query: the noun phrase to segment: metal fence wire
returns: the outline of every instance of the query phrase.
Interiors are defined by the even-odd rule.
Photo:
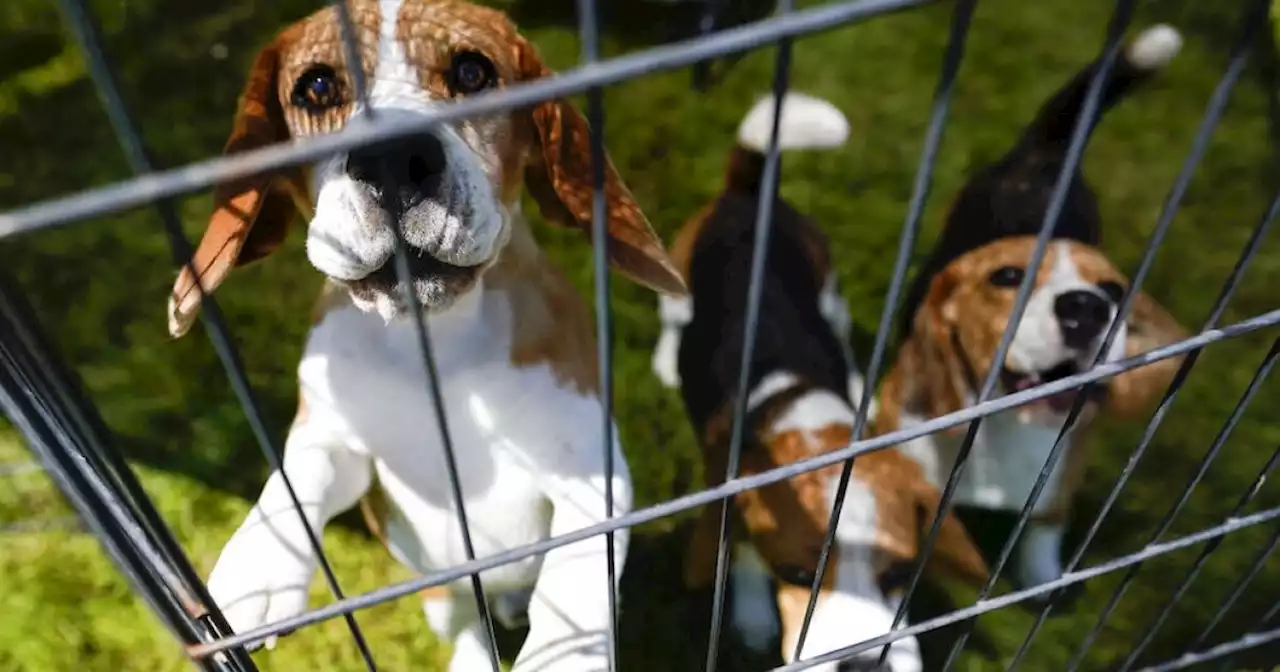
[[[851,444],[838,450],[739,478],[751,360],[759,311],[780,168],[777,113],[766,153],[747,303],[747,318],[726,480],[721,484],[615,517],[609,490],[607,521],[495,555],[476,557],[466,516],[458,515],[467,561],[457,566],[354,596],[345,595],[320,543],[318,530],[306,529],[334,602],[245,632],[232,632],[176,539],[139,484],[76,376],[63,364],[14,281],[0,282],[0,402],[45,469],[125,576],[203,670],[256,670],[245,647],[328,619],[343,618],[368,670],[378,669],[376,652],[366,642],[356,614],[369,607],[469,577],[489,639],[490,663],[500,667],[494,628],[479,572],[602,534],[609,540],[609,586],[616,585],[613,532],[694,508],[729,501],[737,494],[837,464],[842,474],[795,652],[803,648],[856,458],[952,426],[964,429],[964,441],[938,507],[947,512],[980,423],[992,414],[1072,390],[1085,390],[1124,371],[1185,355],[1125,467],[1058,579],[995,596],[991,592],[1026,525],[1088,395],[1078,392],[1049,458],[974,604],[909,626],[903,621],[945,517],[939,514],[926,532],[889,633],[777,668],[800,670],[878,650],[883,665],[891,642],[958,623],[960,633],[947,653],[943,669],[954,667],[979,615],[1038,598],[1038,616],[1007,668],[1015,670],[1067,588],[1115,571],[1124,577],[1068,667],[1076,670],[1145,562],[1180,549],[1201,547],[1191,570],[1117,667],[1131,670],[1216,549],[1234,532],[1260,524],[1276,531],[1227,595],[1180,657],[1141,669],[1174,670],[1215,662],[1227,670],[1243,652],[1280,639],[1277,607],[1235,639],[1209,647],[1210,636],[1268,562],[1280,538],[1280,507],[1247,512],[1280,457],[1280,446],[1220,523],[1172,540],[1166,535],[1276,362],[1280,339],[1275,341],[1189,480],[1175,496],[1159,527],[1140,550],[1089,568],[1080,563],[1205,346],[1280,324],[1280,308],[1231,324],[1221,324],[1226,307],[1280,210],[1280,192],[1259,207],[1257,223],[1201,328],[1187,339],[1118,361],[1102,362],[1150,269],[1230,97],[1267,22],[1267,1],[1239,2],[1239,36],[1147,245],[1092,368],[1023,391],[995,397],[999,367],[992,367],[976,390],[978,403],[913,427],[863,439],[871,395],[860,400]],[[156,171],[123,98],[84,0],[58,0],[65,21],[86,57],[96,90],[135,178],[32,204],[0,215],[0,237],[7,238],[146,205],[157,208],[177,263],[189,266],[193,249],[182,232],[173,198],[243,176],[292,166],[423,131],[441,123],[585,92],[594,183],[592,216],[595,306],[606,471],[612,476],[613,330],[606,256],[602,87],[655,71],[690,66],[703,67],[710,60],[776,43],[773,90],[779,101],[789,88],[792,40],[808,34],[927,4],[926,0],[850,0],[797,11],[790,0],[780,0],[775,15],[749,24],[709,31],[726,2],[707,0],[704,35],[606,60],[600,59],[600,27],[595,0],[578,0],[581,65],[561,75],[451,104],[415,124],[373,117],[340,133]],[[956,0],[927,130],[901,233],[890,284],[865,374],[868,391],[877,387],[924,211],[976,0]],[[1100,56],[1009,320],[992,361],[1004,361],[1024,311],[1100,108],[1103,87],[1116,62],[1135,9],[1135,0],[1117,0]],[[202,319],[263,453],[273,470],[281,471],[282,452],[268,427],[216,299],[204,296]],[[419,302],[408,296],[441,433],[455,511],[462,511],[463,499],[429,333]],[[726,603],[732,516],[722,505],[706,670],[716,670]],[[348,64],[359,63],[360,53],[345,3],[335,2]],[[612,588],[601,585],[582,590],[608,590],[612,626],[608,642],[612,669],[617,669],[617,603]],[[396,273],[407,292],[412,285],[403,233],[397,230]],[[349,67],[357,100],[367,96],[361,67]],[[302,506],[286,477],[285,484],[299,517]]]

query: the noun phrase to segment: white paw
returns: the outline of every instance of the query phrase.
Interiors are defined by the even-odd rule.
[[[666,387],[674,389],[680,386],[680,378],[678,367],[679,333],[676,329],[667,327],[663,329],[655,348],[651,363],[653,372]]]
[[[312,573],[311,562],[289,551],[266,526],[259,525],[252,528],[239,530],[224,548],[207,582],[211,596],[234,631],[239,634],[270,623],[302,613],[307,607],[307,589]],[[278,636],[272,636],[261,644],[269,649],[274,648]]]

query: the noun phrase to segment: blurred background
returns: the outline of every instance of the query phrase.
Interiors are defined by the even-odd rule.
[[[18,277],[65,358],[76,368],[148,491],[203,577],[269,472],[203,329],[175,342],[166,336],[164,303],[176,271],[157,215],[145,209],[0,242],[0,265]],[[852,138],[842,151],[787,155],[780,192],[827,229],[853,319],[874,333],[923,140],[952,10],[948,2],[802,38],[795,43],[792,87],[831,100],[851,119]],[[88,535],[76,530],[61,497],[37,468],[17,433],[5,424],[0,439],[0,670],[187,670],[178,647]],[[92,0],[127,100],[160,167],[175,167],[221,151],[249,62],[278,29],[320,7],[319,0]],[[1187,38],[1183,51],[1157,79],[1107,115],[1093,136],[1083,166],[1102,203],[1105,251],[1123,270],[1134,268],[1223,69],[1246,3],[1152,0],[1141,5],[1132,33],[1156,21],[1173,23]],[[1001,155],[1046,98],[1099,52],[1113,4],[1099,0],[981,0],[976,11],[917,251],[921,258],[967,171]],[[86,73],[85,63],[48,0],[6,0],[0,4],[0,210],[130,176]],[[1190,329],[1197,331],[1280,180],[1280,89],[1274,33],[1268,30],[1231,100],[1145,287]],[[693,91],[687,69],[646,76],[606,89],[606,144],[617,166],[664,239],[718,191],[738,120],[771,83],[774,49],[745,54],[704,93]],[[1086,567],[1139,549],[1183,487],[1278,333],[1274,328],[1208,347],[1085,559]],[[617,418],[641,507],[702,487],[701,465],[676,392],[662,389],[648,368],[657,328],[655,295],[614,276]],[[321,278],[306,261],[299,235],[279,255],[234,274],[217,294],[274,433],[282,441],[296,402],[294,371]],[[638,527],[623,579],[622,666],[625,670],[701,669],[709,601],[682,592],[677,573],[688,514]],[[1169,538],[1219,524],[1280,442],[1280,380],[1266,383],[1170,532]],[[1142,658],[1153,663],[1181,654],[1275,530],[1273,523],[1230,535]],[[1085,669],[1104,669],[1124,655],[1183,578],[1200,547],[1194,547],[1148,562],[1086,658]],[[406,599],[357,613],[383,669],[442,669],[448,651],[426,629],[417,600]],[[697,4],[614,0],[602,3],[605,56],[623,54],[693,34]],[[1034,642],[1023,670],[1063,670],[1119,581],[1114,573],[1088,582],[1077,602],[1057,610]],[[350,515],[325,530],[326,548],[348,595],[408,577]],[[579,53],[574,3],[568,0],[499,0],[555,69],[573,68]],[[293,634],[257,660],[264,669],[362,669],[344,624],[335,620]],[[1108,423],[1102,430],[1066,547],[1072,550],[1139,439],[1143,423]],[[1017,605],[982,617],[958,669],[1004,669],[1036,612]],[[1278,307],[1280,240],[1267,239],[1223,319],[1228,324]],[[1273,560],[1215,631],[1211,643],[1237,638],[1280,596],[1280,564]],[[538,239],[591,299],[591,262],[585,238],[535,222]],[[911,613],[913,623],[972,601],[974,592],[952,587],[924,591]],[[211,205],[206,191],[179,203],[188,236],[197,241]],[[1238,669],[1267,669],[1280,655],[1273,647],[1238,659]],[[731,1],[733,20],[760,18],[771,6]],[[927,657],[946,655],[947,630],[922,637]],[[1251,511],[1280,505],[1280,488],[1267,483]],[[332,599],[317,578],[312,606]]]

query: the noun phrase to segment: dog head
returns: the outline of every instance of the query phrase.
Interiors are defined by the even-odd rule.
[[[1003,238],[962,255],[933,277],[927,295],[916,314],[912,335],[901,354],[904,376],[917,387],[915,397],[924,399],[924,410],[934,417],[963,408],[993,366],[999,366],[999,391],[1006,394],[1082,372],[1091,365],[1128,289],[1128,281],[1098,249],[1073,241],[1055,240],[1050,243],[1004,362],[993,361],[1035,246],[1034,236]],[[1185,332],[1156,302],[1142,294],[1134,298],[1134,309],[1102,359],[1109,362],[1181,339]],[[1167,361],[1132,370],[1094,389],[1099,392],[1086,401],[1081,420],[1086,423],[1103,403],[1122,413],[1141,408],[1162,380],[1167,383],[1176,362]],[[1021,420],[1060,427],[1076,393],[1069,391],[1020,407]]]
[[[219,185],[214,192],[215,209],[193,261],[203,290],[213,291],[232,268],[266,256],[283,242],[290,220],[301,211],[308,218],[307,255],[315,267],[350,293],[358,307],[392,319],[406,310],[393,262],[396,226],[402,231],[409,251],[412,296],[431,312],[443,310],[476,286],[484,271],[496,261],[519,214],[520,185],[526,185],[548,219],[590,232],[593,187],[588,124],[568,101],[554,100],[517,110],[435,125],[424,132],[325,158],[312,164]],[[346,62],[336,10],[328,7],[282,31],[254,60],[224,153],[232,154],[334,132],[369,118],[408,121],[428,117],[450,102],[554,75],[503,13],[457,0],[348,0],[368,94],[367,105],[356,100],[354,69]],[[656,290],[680,294],[684,285],[621,178],[606,158],[605,174],[610,262],[624,274]],[[196,317],[200,296],[195,276],[184,268],[170,300],[170,333],[183,334]]]

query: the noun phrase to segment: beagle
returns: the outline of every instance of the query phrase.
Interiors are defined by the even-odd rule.
[[[827,238],[813,222],[779,197],[775,202],[757,337],[751,364],[741,474],[753,474],[844,447],[851,443],[857,396],[848,389],[850,362],[839,328],[848,324],[832,320],[833,287]],[[693,295],[674,338],[655,357],[655,371],[668,373],[670,349],[676,350],[679,391],[702,447],[708,486],[724,482],[740,360],[764,150],[769,140],[776,99],[760,100],[741,123],[722,194],[683,225],[670,249]],[[930,523],[941,494],[924,480],[920,467],[892,448],[857,458],[835,537],[836,541],[802,655],[807,658],[887,633],[900,597],[897,568],[916,557],[918,530]],[[738,495],[734,501],[746,534],[734,551],[732,626],[750,649],[763,650],[778,632],[775,614],[780,615],[782,657],[791,661],[828,526],[840,470],[837,465]],[[780,149],[831,148],[843,144],[849,131],[845,117],[828,102],[791,92],[783,100],[778,139]],[[711,584],[716,566],[720,506],[703,508],[685,558],[684,581],[691,590]],[[935,557],[940,567],[978,581],[986,577],[986,566],[958,520],[949,516]],[[921,669],[917,641],[904,638],[893,645],[888,659],[896,672]]]
[[[327,278],[298,369],[300,403],[285,444],[283,465],[312,528],[318,531],[336,514],[360,502],[368,522],[397,560],[422,574],[454,566],[466,560],[416,329],[393,265],[394,225],[402,228],[409,250],[413,297],[426,313],[439,370],[441,391],[475,552],[481,558],[605,520],[605,443],[600,418],[596,351],[589,310],[564,274],[541,252],[520,208],[521,185],[526,186],[548,219],[589,232],[593,194],[588,125],[570,103],[560,100],[437,126],[431,131],[217,187],[213,214],[193,260],[205,292],[213,291],[233,268],[266,256],[280,245],[296,213],[308,219],[306,250],[310,263]],[[254,60],[225,152],[234,153],[338,131],[371,111],[380,119],[420,119],[450,101],[553,75],[504,13],[457,0],[355,0],[349,4],[369,91],[367,110],[355,99],[333,8],[323,9],[283,30]],[[530,630],[513,668],[570,672],[607,669],[606,635],[610,627],[605,536],[597,536],[485,572],[481,578],[499,613],[525,613]],[[250,514],[223,548],[207,585],[237,632],[301,613],[317,560],[278,471],[271,475]],[[606,164],[606,192],[610,262],[633,280],[660,292],[684,293],[683,281],[614,167]],[[466,578],[424,596],[429,627],[454,645],[451,671],[488,669],[487,642]],[[196,277],[184,269],[169,301],[169,329],[175,338],[186,332],[198,315]],[[622,449],[614,442],[614,510],[622,515],[631,505],[632,487]],[[615,562],[624,565],[629,534],[615,532]]]
[[[877,435],[909,427],[975,403],[978,388],[990,369],[1031,254],[1096,62],[1081,71],[1049,100],[1008,155],[974,175],[954,201],[945,228],[908,295],[903,343],[880,391],[881,406],[873,431]],[[1095,194],[1078,171],[1027,304],[1000,370],[996,395],[1009,394],[1078,373],[1091,364],[1126,292],[1127,281],[1099,249],[1101,222]],[[1061,577],[1061,542],[1073,495],[1085,475],[1088,457],[1081,436],[1101,409],[1132,417],[1167,386],[1179,363],[1176,357],[1116,376],[1091,395],[1035,507],[1015,557],[1015,581],[1027,588]],[[1076,394],[1071,391],[985,418],[954,496],[958,505],[1017,513],[1025,504],[1062,427]],[[1111,107],[1176,55],[1182,40],[1175,29],[1161,24],[1146,30],[1127,46],[1103,92],[1102,109]],[[1185,330],[1155,301],[1140,292],[1104,361],[1113,361],[1185,338]],[[931,481],[940,488],[949,475],[967,427],[961,426],[903,444],[901,448],[919,462]]]

